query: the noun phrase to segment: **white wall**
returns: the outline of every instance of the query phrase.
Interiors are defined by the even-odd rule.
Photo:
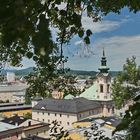
[[[51,121],[57,120],[59,123],[61,125],[65,128],[63,129],[67,129],[72,128],[72,123],[77,121],[77,115],[75,114],[63,113],[57,112],[53,113],[53,112],[46,111],[40,110],[42,111],[33,110],[32,113],[32,119],[33,119],[44,122],[49,123],[53,122]]]

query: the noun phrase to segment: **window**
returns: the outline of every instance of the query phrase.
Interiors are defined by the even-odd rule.
[[[107,88],[107,93],[109,93],[109,91],[110,85],[108,83]]]
[[[49,118],[48,120],[48,124],[50,122]]]
[[[39,112],[36,113],[39,114]]]
[[[92,110],[92,114],[94,114],[94,110]]]
[[[60,118],[62,115],[63,114],[60,114]]]
[[[69,125],[69,122],[67,122],[67,125]]]
[[[60,121],[60,124],[62,124],[62,121]]]
[[[110,112],[110,108],[108,108],[108,114]]]
[[[41,120],[44,122],[44,119]]]
[[[45,129],[44,131],[44,135],[46,133]]]
[[[100,84],[100,92],[103,93],[103,84]]]
[[[41,113],[44,115],[44,112]]]
[[[57,115],[55,112],[55,117]]]
[[[114,115],[115,110],[114,112],[114,107],[112,107],[112,112]]]
[[[51,113],[48,113],[48,117],[50,114]]]
[[[38,132],[35,134],[38,135]]]

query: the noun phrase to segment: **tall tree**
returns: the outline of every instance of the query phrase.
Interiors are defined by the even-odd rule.
[[[120,108],[129,101],[130,101],[139,93],[140,89],[139,85],[140,83],[140,67],[138,66],[137,65],[135,61],[135,57],[130,58],[132,59],[127,59],[126,62],[126,64],[124,64],[122,72],[120,72],[116,78],[114,80],[112,86],[112,95],[117,107]]]
[[[140,66],[137,66],[135,59],[135,57],[134,57],[130,59],[127,59],[126,63],[123,68],[123,70],[114,80],[112,87],[113,97],[117,107],[120,108],[124,105],[131,101],[132,105],[130,105],[128,110],[126,110],[125,115],[123,119],[121,124],[117,126],[116,130],[113,132],[124,130],[126,130],[127,134],[127,135],[126,139],[131,140],[139,140],[140,138],[140,111],[139,113],[140,103],[139,101],[140,97]]]
[[[84,29],[82,23],[82,17],[83,15],[93,19],[93,22],[96,22],[100,20],[102,16],[104,16],[111,12],[120,13],[121,9],[127,6],[129,10],[135,13],[140,10],[140,5],[139,0],[112,0],[106,1],[102,0],[98,0],[92,1],[94,0],[0,0],[0,51],[3,55],[2,56],[3,61],[9,61],[13,65],[19,65],[23,57],[31,58],[38,64],[42,66],[50,66],[50,56],[57,56],[57,48],[60,47],[61,51],[60,56],[61,56],[60,60],[62,60],[63,51],[62,50],[62,44],[66,43],[74,36],[72,35],[77,35],[84,40],[85,43],[88,44],[90,43],[90,38],[89,38],[92,33],[90,29]],[[55,28],[56,33],[56,37],[52,38],[52,34],[51,29]]]

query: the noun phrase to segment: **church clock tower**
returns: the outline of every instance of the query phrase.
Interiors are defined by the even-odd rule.
[[[104,49],[103,50],[103,55],[101,59],[101,66],[99,68],[99,73],[97,75],[97,99],[100,100],[112,100],[111,97],[110,85],[111,83],[111,77],[109,73],[109,67],[108,69],[106,62],[107,64],[107,62]]]

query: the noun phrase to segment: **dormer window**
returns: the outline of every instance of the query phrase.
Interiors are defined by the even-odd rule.
[[[41,109],[45,109],[45,107],[41,107]]]

